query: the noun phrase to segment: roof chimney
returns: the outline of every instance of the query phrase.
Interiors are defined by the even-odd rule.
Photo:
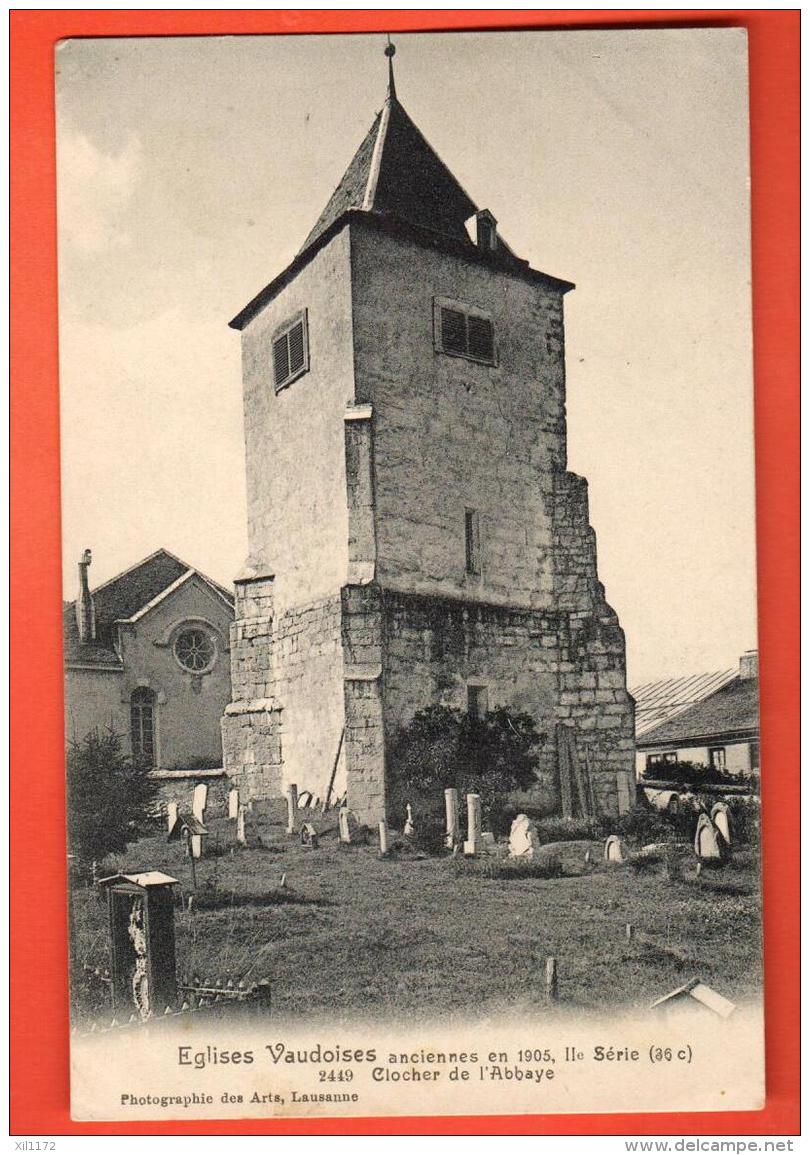
[[[88,570],[92,560],[92,554],[90,549],[86,549],[78,566],[79,572],[79,593],[76,603],[76,613],[78,629],[81,642],[86,643],[94,641],[96,636],[95,612],[93,598],[89,588],[88,575]]]
[[[758,650],[751,650],[746,652],[741,656],[739,666],[739,677],[743,680],[753,679],[758,677]]]

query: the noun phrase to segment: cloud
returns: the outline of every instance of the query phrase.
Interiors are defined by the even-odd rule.
[[[58,133],[58,206],[61,243],[72,247],[85,254],[98,254],[112,249],[126,247],[131,243],[127,229],[126,210],[141,174],[142,150],[140,139],[133,133],[115,154],[104,153],[84,134],[63,125]]]

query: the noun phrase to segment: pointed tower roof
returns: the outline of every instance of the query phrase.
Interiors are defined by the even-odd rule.
[[[395,217],[402,221],[439,232],[459,240],[470,241],[464,224],[477,210],[475,204],[433,149],[408,115],[398,99],[391,80],[385,103],[300,251],[304,252],[344,213],[352,209]]]

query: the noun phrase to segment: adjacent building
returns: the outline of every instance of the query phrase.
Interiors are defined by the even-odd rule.
[[[148,767],[174,770],[221,766],[220,717],[230,698],[229,628],[233,620],[233,597],[227,590],[162,548],[116,577],[91,590],[88,579],[92,558],[88,549],[79,564],[78,598],[64,606],[65,716],[66,740],[81,740],[90,730],[111,728],[122,737],[124,747]]]
[[[386,748],[397,731],[423,706],[443,704],[480,713],[499,704],[531,713],[545,737],[536,796],[551,812],[559,807],[558,726],[570,727],[581,762],[591,773],[599,809],[612,814],[628,806],[633,793],[633,703],[626,690],[624,634],[599,582],[585,479],[567,471],[563,301],[572,283],[533,268],[504,241],[493,213],[477,207],[404,110],[391,77],[385,104],[295,259],[232,320],[242,341],[250,557],[236,581],[236,616],[231,637],[233,696],[223,721],[225,767],[244,792],[258,798],[276,795],[291,781],[322,795],[334,767],[360,820],[377,823],[386,813]]]
[[[667,778],[667,764],[687,761],[732,775],[747,777],[760,773],[758,653],[750,650],[741,657],[738,666],[729,670],[683,678],[665,680],[633,688],[632,693],[636,701],[637,733],[636,767],[638,776]]]

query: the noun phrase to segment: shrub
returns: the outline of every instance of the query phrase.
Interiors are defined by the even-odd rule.
[[[148,825],[150,813],[156,801],[159,784],[148,776],[147,769],[123,753],[119,736],[112,731],[91,730],[82,741],[71,742],[67,752],[67,825],[68,851],[76,858],[76,877],[85,878],[90,875],[93,861],[100,861],[111,853],[123,851],[129,843],[137,839]]]
[[[442,849],[445,830],[444,790],[454,786],[460,794],[475,793],[481,795],[483,824],[498,834],[509,830],[508,795],[515,790],[526,790],[536,781],[537,753],[544,739],[536,730],[534,720],[528,715],[497,708],[480,720],[455,709],[435,705],[418,712],[409,725],[400,730],[390,754],[391,786],[389,797],[389,816],[393,825],[399,827],[404,821],[407,803],[412,805],[417,843],[433,853]]]
[[[748,779],[722,772],[714,767],[685,760],[679,760],[645,767],[641,779],[691,786],[698,791],[705,785],[739,785]]]

